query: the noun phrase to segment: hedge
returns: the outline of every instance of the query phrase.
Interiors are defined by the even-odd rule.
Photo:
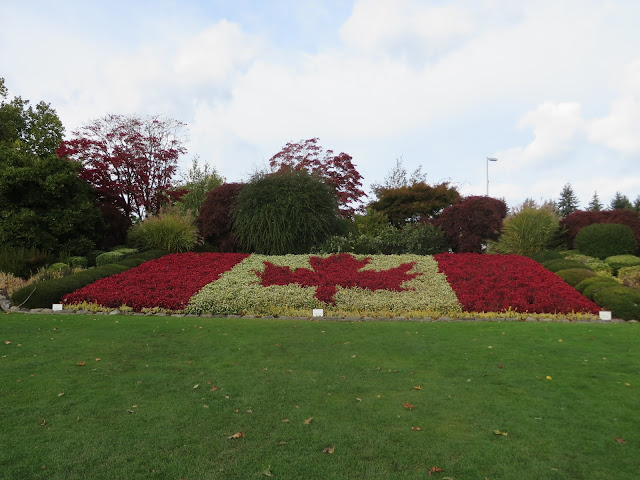
[[[574,287],[586,279],[597,275],[591,270],[584,268],[571,268],[558,271],[554,272],[569,284]]]
[[[624,286],[619,285],[602,289],[595,293],[594,298],[595,302],[606,310],[611,311],[614,318],[618,318],[626,320],[636,320],[640,319],[640,291]]]

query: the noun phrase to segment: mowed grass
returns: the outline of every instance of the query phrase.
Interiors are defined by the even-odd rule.
[[[584,324],[497,322],[462,322],[440,323],[389,322],[353,323],[297,320],[10,314],[0,316],[0,391],[2,407],[0,422],[0,479],[213,479],[218,478],[397,479],[637,479],[640,472],[640,329],[637,324]],[[242,431],[244,438],[228,438]],[[443,471],[429,473],[436,466]]]

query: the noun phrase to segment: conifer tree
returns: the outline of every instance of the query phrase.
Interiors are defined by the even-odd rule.
[[[603,209],[603,205],[600,201],[600,200],[596,190],[588,206],[588,211],[600,211]]]
[[[614,197],[611,201],[609,208],[610,210],[627,209],[631,210],[633,207],[627,196],[620,193],[620,192],[616,191]]]
[[[573,190],[569,182],[563,188],[560,194],[560,196],[556,204],[556,208],[560,216],[563,218],[570,214],[578,209],[578,199]]]

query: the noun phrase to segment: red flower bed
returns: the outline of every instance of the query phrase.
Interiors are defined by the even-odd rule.
[[[170,255],[146,262],[137,267],[115,275],[99,280],[64,297],[63,303],[68,304],[79,303],[84,301],[98,304],[115,309],[124,304],[130,306],[136,311],[146,308],[160,307],[171,310],[182,310],[192,296],[205,285],[218,279],[221,274],[229,270],[248,256],[247,254],[220,253],[184,253]]]
[[[301,286],[317,286],[315,295],[317,299],[326,303],[334,304],[333,297],[337,291],[337,285],[345,288],[356,287],[372,290],[384,290],[401,291],[406,289],[401,287],[402,283],[416,277],[420,273],[406,273],[413,267],[413,263],[402,264],[397,267],[382,271],[366,270],[361,270],[370,262],[370,258],[359,260],[349,254],[342,253],[325,258],[317,257],[310,257],[309,262],[314,269],[300,268],[292,272],[288,266],[278,266],[268,262],[264,262],[266,267],[263,273],[255,272],[261,279],[261,286],[297,284]]]
[[[520,312],[539,313],[555,313],[564,314],[574,312],[597,313],[601,308],[581,295],[572,287],[555,274],[547,270],[538,263],[528,258],[516,255],[485,255],[469,253],[461,254],[444,254],[434,255],[439,267],[439,271],[445,274],[449,283],[456,294],[465,311],[474,312],[497,312],[515,309]]]

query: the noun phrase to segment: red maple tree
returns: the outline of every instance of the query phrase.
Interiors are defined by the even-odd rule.
[[[263,273],[255,272],[261,279],[261,286],[297,284],[301,286],[317,286],[315,296],[318,300],[330,304],[335,304],[334,297],[337,291],[337,285],[346,288],[357,287],[372,290],[386,290],[399,291],[408,290],[401,285],[421,274],[417,273],[406,273],[414,267],[414,262],[401,264],[397,267],[381,271],[361,270],[371,261],[371,257],[359,260],[349,254],[342,253],[324,258],[320,257],[310,257],[309,261],[313,269],[300,268],[292,272],[289,266],[278,266],[268,262],[264,262],[266,268]]]
[[[177,170],[177,159],[186,152],[182,131],[186,125],[176,120],[163,118],[156,116],[143,117],[111,114],[93,121],[73,133],[74,137],[68,141],[63,141],[57,151],[57,155],[80,162],[83,168],[79,175],[96,189],[102,203],[115,208],[131,219],[136,218],[143,219],[149,214],[156,214],[163,205],[182,196],[187,191],[174,189],[175,185],[172,179]]]
[[[270,159],[269,164],[274,172],[290,170],[305,170],[310,173],[319,175],[325,182],[333,188],[338,201],[340,215],[346,218],[354,215],[362,207],[353,207],[366,195],[362,189],[362,178],[352,162],[352,157],[344,152],[337,155],[331,150],[324,151],[319,144],[319,137],[306,140],[302,140],[296,143],[287,143],[282,150]]]

